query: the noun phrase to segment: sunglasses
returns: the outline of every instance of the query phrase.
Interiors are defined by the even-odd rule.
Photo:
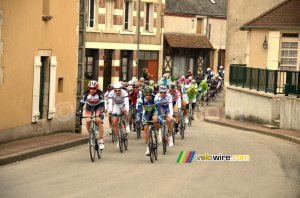
[[[152,94],[145,94],[145,96],[152,96]]]
[[[114,90],[114,92],[121,92],[121,90]]]
[[[166,94],[166,92],[159,92],[162,94]]]
[[[91,90],[96,90],[98,88],[88,88]]]

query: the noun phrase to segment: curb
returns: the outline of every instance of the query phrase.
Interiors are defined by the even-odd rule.
[[[66,149],[84,144],[88,142],[88,137],[84,137],[82,138],[65,142],[45,147],[34,149],[27,151],[2,157],[0,157],[0,166],[1,166],[19,161],[25,160],[31,158],[46,154],[48,154],[53,152],[60,151]]]
[[[222,121],[220,121],[216,119],[210,119],[204,118],[204,121],[207,122],[220,125],[223,126],[237,129],[249,131],[258,133],[271,136],[282,139],[295,143],[299,145],[300,145],[300,138],[295,137],[278,133],[271,132],[259,129],[255,129],[247,127],[234,124],[230,123],[226,123]]]

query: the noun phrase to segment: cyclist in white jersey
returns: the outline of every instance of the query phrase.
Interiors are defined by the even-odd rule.
[[[120,83],[115,83],[114,86],[114,90],[113,90],[110,92],[108,97],[109,101],[109,111],[112,116],[112,123],[115,134],[118,138],[118,125],[117,127],[118,119],[117,114],[121,114],[121,110],[125,115],[126,118],[128,115],[129,110],[129,106],[128,93],[124,90],[120,88],[122,88],[122,84]],[[129,133],[130,131],[130,129],[128,123],[126,123],[126,132]],[[117,140],[117,142],[117,148],[119,145]]]

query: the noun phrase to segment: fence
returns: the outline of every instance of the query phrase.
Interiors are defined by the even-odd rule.
[[[276,70],[272,70],[256,68],[247,67],[244,65],[230,65],[230,70],[229,79],[230,85],[234,85],[253,90],[262,91],[271,93],[275,94],[290,94],[297,95],[297,97],[300,97],[300,72],[298,71]]]

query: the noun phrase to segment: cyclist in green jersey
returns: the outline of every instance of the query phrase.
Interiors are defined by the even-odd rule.
[[[186,93],[187,93],[188,101],[189,99],[189,104],[187,104],[187,108],[188,110],[190,103],[192,106],[192,120],[194,120],[194,111],[196,102],[196,98],[198,94],[198,91],[193,84],[192,84],[189,89],[188,89]]]

